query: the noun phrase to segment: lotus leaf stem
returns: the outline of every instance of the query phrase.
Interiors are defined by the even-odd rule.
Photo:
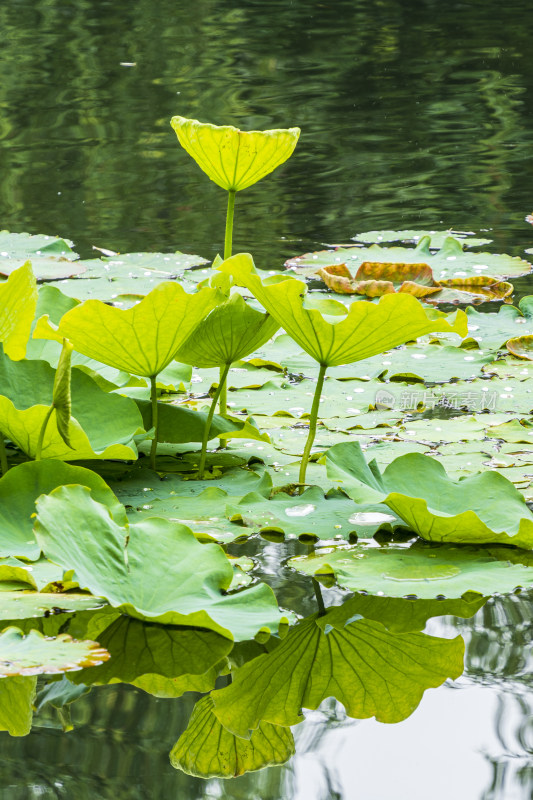
[[[56,407],[52,404],[48,410],[42,424],[36,448],[35,459],[37,461],[41,460],[44,438],[47,426],[51,416],[55,408]]]
[[[319,582],[314,578],[312,578],[313,586],[314,591],[317,602],[318,608],[318,616],[320,617],[326,615],[326,610]]]
[[[8,470],[8,466],[7,455],[5,445],[5,441],[3,433],[0,430],[0,472],[3,476]]]
[[[209,435],[216,405],[218,401],[223,387],[226,383],[227,376],[231,364],[229,363],[222,369],[221,379],[213,398],[208,414],[205,425],[199,466],[198,471],[198,479],[203,479],[205,467],[207,450],[207,444],[209,439]]]
[[[228,201],[226,219],[224,255],[224,261],[232,256],[232,247],[233,225],[235,198],[236,193],[235,190],[229,190],[228,195]]]
[[[159,427],[157,393],[156,382],[157,376],[150,376],[151,391],[150,395],[151,401],[151,408],[152,414],[151,423],[154,430],[154,437],[152,441],[150,453],[150,465],[152,469],[156,470],[156,455],[157,451]]]
[[[306,471],[312,447],[316,433],[318,413],[320,401],[327,365],[321,364],[311,410],[308,435],[302,456],[299,474],[300,491],[303,491],[306,477]]]

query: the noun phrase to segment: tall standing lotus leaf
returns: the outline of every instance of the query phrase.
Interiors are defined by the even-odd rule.
[[[15,361],[24,358],[37,302],[37,286],[30,262],[26,262],[23,266],[13,271],[6,282],[0,285],[0,340],[7,355]]]
[[[245,640],[254,637],[259,629],[276,630],[283,618],[272,590],[265,584],[259,584],[235,594],[227,594],[233,578],[233,569],[221,547],[215,544],[199,544],[190,528],[155,516],[129,526],[117,523],[107,507],[95,501],[87,488],[80,486],[60,487],[38,500],[35,535],[46,556],[66,569],[72,569],[80,586],[99,596],[105,597],[112,606],[135,618],[165,624],[197,627],[215,631],[225,637]]]
[[[381,474],[375,461],[367,463],[358,442],[344,442],[331,447],[326,456],[328,477],[342,483],[343,490],[357,502],[381,502],[386,504],[420,536],[428,541],[470,544],[509,544],[526,549],[533,549],[533,516],[522,495],[507,478],[493,470],[455,480],[449,477],[441,463],[421,453],[408,453],[393,460]]]
[[[170,756],[172,766],[190,775],[205,778],[214,777],[231,778],[272,765],[285,763],[295,752],[294,740],[290,728],[264,723],[260,723],[249,739],[236,736],[223,727],[213,712],[213,702],[210,696],[205,696],[195,705],[188,726],[172,750]]]
[[[69,431],[72,407],[71,394],[71,357],[73,346],[68,340],[63,339],[63,345],[55,375],[53,390],[52,404],[43,422],[39,436],[35,459],[40,461],[44,438],[49,420],[54,409],[56,413],[56,428],[61,438],[68,448],[74,449],[71,444]]]
[[[154,468],[157,445],[157,394],[156,383],[157,375],[173,360],[178,349],[202,320],[225,297],[215,289],[205,288],[190,295],[176,282],[165,282],[157,286],[136,305],[128,309],[121,309],[107,305],[99,300],[89,300],[73,308],[61,318],[57,331],[47,328],[43,321],[37,325],[34,335],[49,338],[66,337],[77,351],[105,364],[130,373],[151,378],[152,424],[155,429],[155,436],[152,442],[151,461]]]
[[[205,466],[207,443],[210,436],[211,425],[217,401],[226,384],[228,372],[232,363],[241,359],[252,353],[270,339],[279,328],[279,323],[269,314],[262,313],[248,306],[240,294],[236,293],[225,302],[213,309],[206,319],[202,321],[176,353],[176,360],[199,367],[205,368],[218,366],[222,368],[219,385],[213,398],[205,426],[198,475],[202,479]]]
[[[274,170],[291,156],[296,146],[300,133],[299,128],[244,132],[232,126],[218,126],[175,115],[171,120],[171,125],[175,132],[182,147],[188,152],[210,179],[229,193],[227,219],[226,223],[225,258],[231,256],[234,201],[236,192],[247,188],[260,180]]]
[[[235,671],[231,685],[211,693],[215,714],[224,728],[239,736],[248,738],[261,723],[289,726],[302,722],[302,708],[316,709],[324,699],[333,696],[343,704],[349,716],[360,719],[374,716],[381,722],[393,723],[403,720],[415,710],[427,688],[440,686],[448,677],[457,678],[463,671],[464,642],[460,636],[450,641],[420,633],[393,634],[377,621],[364,619],[357,615],[338,613],[340,609],[328,609],[324,615],[309,617],[293,628],[275,649],[250,661]]]
[[[269,174],[290,157],[295,149],[300,133],[299,128],[244,132],[232,126],[217,126],[178,116],[173,116],[171,123],[180,143],[212,181],[228,192],[224,252],[225,260],[232,255],[233,223],[236,192],[247,188]],[[222,379],[222,367],[220,381],[222,388],[219,399],[221,415],[226,413],[226,389]]]
[[[306,468],[315,436],[320,398],[327,368],[352,363],[378,354],[428,333],[440,331],[452,332],[467,336],[467,318],[465,312],[459,310],[449,320],[433,311],[428,311],[413,297],[407,294],[389,294],[382,297],[378,304],[362,301],[353,304],[344,316],[325,316],[316,308],[311,307],[307,297],[307,285],[293,278],[272,283],[263,282],[255,270],[252,257],[248,254],[239,254],[223,262],[219,267],[222,271],[230,273],[236,282],[247,287],[280,325],[319,365],[319,374],[310,416],[309,434],[302,458],[299,481],[305,483]]]

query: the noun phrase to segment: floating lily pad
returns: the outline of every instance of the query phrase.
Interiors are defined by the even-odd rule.
[[[86,594],[66,593],[52,593],[26,592],[0,592],[0,620],[24,620],[30,618],[48,617],[54,615],[68,614],[102,608],[106,603],[105,599]]]
[[[476,548],[464,546],[430,546],[417,543],[409,548],[390,544],[379,548],[362,544],[321,549],[310,555],[292,558],[288,565],[301,572],[317,577],[333,576],[339,585],[352,591],[396,597],[414,596],[425,599],[434,599],[439,597],[460,598],[471,592],[487,595],[512,592],[518,587],[528,587],[533,585],[533,555],[526,551],[518,551],[502,547]]]
[[[73,242],[66,239],[41,234],[13,233],[6,231],[0,231],[0,258],[21,258],[25,259],[30,256],[41,257],[54,256],[74,260],[79,258],[78,254],[72,249]]]
[[[486,432],[487,436],[503,440],[507,442],[518,443],[526,443],[533,446],[533,419],[514,419],[507,422],[487,428]]]
[[[256,493],[249,493],[236,505],[226,507],[226,513],[232,521],[240,520],[246,525],[266,536],[278,534],[288,538],[297,537],[303,540],[329,539],[371,536],[382,527],[392,531],[395,527],[403,526],[402,521],[385,506],[373,505],[357,506],[341,492],[331,492],[327,496],[319,486],[311,486],[300,495],[292,496],[280,491],[269,500]]]
[[[318,268],[343,263],[355,270],[363,262],[410,264],[427,263],[431,268],[436,281],[469,277],[477,275],[488,275],[500,278],[513,277],[529,274],[532,268],[530,263],[520,258],[502,254],[481,253],[463,250],[462,243],[452,237],[446,238],[441,248],[435,252],[430,249],[431,237],[423,237],[415,248],[397,247],[386,248],[375,244],[367,248],[353,248],[322,251],[307,254],[288,260],[284,266],[305,274],[313,274]]]
[[[125,527],[116,523],[106,507],[91,498],[89,490],[81,486],[71,486],[57,489],[37,502],[36,538],[47,556],[67,569],[73,569],[79,585],[97,595],[105,597],[112,606],[135,618],[166,624],[202,627],[230,638],[241,639],[253,638],[259,629],[276,630],[283,617],[279,611],[273,591],[265,584],[259,584],[235,594],[226,594],[233,579],[233,570],[223,550],[216,544],[199,544],[188,527],[160,518],[153,517]]]
[[[384,502],[422,538],[436,542],[452,542],[469,544],[498,543],[512,544],[527,549],[533,549],[533,514],[513,484],[497,472],[490,471],[460,480],[450,479],[441,464],[427,456],[415,453],[405,455],[393,460],[381,475],[375,462],[368,465],[357,442],[349,442],[332,447],[327,454],[328,475],[338,479],[344,489],[356,502]]]
[[[479,312],[473,308],[467,308],[468,324],[468,336],[477,341],[481,349],[488,350],[497,350],[503,348],[509,339],[533,334],[533,296],[530,295],[521,299],[517,307],[509,305],[502,306],[497,313],[487,312]]]
[[[374,243],[378,244],[392,242],[400,242],[417,244],[423,237],[430,236],[430,249],[441,249],[447,238],[452,237],[459,240],[463,247],[476,247],[491,243],[492,239],[479,238],[472,232],[457,231],[450,229],[445,231],[427,230],[402,230],[394,231],[390,230],[376,231],[369,231],[361,233],[352,238],[355,241],[370,244]]]
[[[65,634],[55,637],[45,637],[37,631],[32,631],[25,636],[18,628],[10,627],[0,633],[0,678],[16,676],[30,676],[40,674],[55,674],[79,669],[101,663],[109,658],[109,653],[93,641],[78,641]]]
[[[210,695],[201,699],[194,708],[188,726],[172,750],[170,756],[172,766],[190,775],[205,778],[214,777],[231,778],[272,765],[284,764],[295,752],[294,738],[289,728],[261,722],[249,739],[238,737],[223,728],[213,711],[213,702]]]

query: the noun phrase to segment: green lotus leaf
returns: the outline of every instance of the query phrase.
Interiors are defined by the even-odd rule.
[[[305,254],[287,261],[285,266],[296,270],[304,274],[314,274],[319,268],[344,263],[354,271],[363,262],[407,264],[425,263],[429,265],[436,281],[484,275],[494,275],[500,278],[522,276],[530,273],[532,268],[530,263],[520,258],[507,255],[463,250],[463,243],[450,236],[446,238],[438,251],[433,251],[430,236],[423,236],[415,248],[399,247],[382,247],[377,244],[368,247],[342,248]]]
[[[9,627],[0,633],[0,677],[26,676],[61,673],[99,664],[109,659],[109,653],[98,644],[91,641],[79,641],[65,634],[55,637],[46,637],[37,631],[31,631],[26,636],[16,627]]]
[[[53,592],[61,583],[62,591],[72,588],[77,588],[76,583],[72,587],[70,581],[63,582],[64,573],[61,567],[43,558],[36,561],[29,562],[13,557],[0,558],[0,591],[4,591],[4,585],[16,581],[24,585],[24,590],[48,591]]]
[[[181,770],[187,774],[203,778],[215,777],[231,778],[272,765],[284,764],[295,752],[294,739],[289,728],[262,722],[261,721],[248,740],[234,735],[223,727],[213,712],[213,702],[210,696],[205,696],[195,705],[187,728],[171,751],[170,760],[173,767]]]
[[[533,419],[514,419],[507,422],[486,428],[486,436],[493,437],[512,443],[525,443],[531,445],[533,442]]]
[[[178,116],[173,116],[171,123],[181,145],[196,162],[209,178],[222,188],[231,191],[240,191],[252,185],[270,173],[291,156],[296,146],[300,133],[299,128],[244,132],[232,126],[217,126]]]
[[[269,314],[264,314],[247,305],[240,294],[234,294],[230,299],[213,309],[192,333],[175,354],[176,360],[199,367],[212,367],[230,364],[245,357],[260,347],[273,336],[279,327],[279,323]]]
[[[158,402],[159,431],[159,441],[171,443],[201,442],[208,413],[203,411],[195,411],[185,406]],[[259,431],[253,420],[233,416],[225,417],[214,415],[209,434],[211,439],[217,437],[221,439],[242,438],[263,441],[269,441],[268,434]],[[148,401],[138,401],[137,405],[141,411],[145,427],[148,428],[151,420],[151,407]]]
[[[66,484],[80,484],[89,487],[95,500],[107,505],[117,522],[125,523],[126,519],[124,509],[106,483],[97,473],[82,467],[69,465],[56,459],[46,459],[39,462],[27,462],[11,468],[0,480],[0,557],[9,556],[21,556],[30,560],[36,560],[41,552],[32,532],[33,523],[32,516],[35,512],[35,502],[41,494],[47,494],[59,486]],[[16,496],[16,504],[12,501]]]
[[[320,487],[312,486],[297,496],[291,496],[283,492],[278,492],[270,500],[255,491],[247,495],[236,505],[226,505],[226,515],[233,521],[241,521],[252,529],[257,530],[267,536],[277,533],[290,537],[297,537],[302,540],[331,539],[338,537],[347,538],[359,536],[371,536],[383,526],[392,531],[394,527],[403,526],[403,522],[385,506],[354,506],[353,502],[342,493],[333,491],[326,495]]]
[[[503,305],[497,313],[487,312],[480,312],[470,306],[466,311],[468,318],[468,336],[475,340],[481,349],[496,351],[504,346],[509,339],[530,335],[533,335],[533,295],[521,299],[517,307],[510,305]]]
[[[527,335],[507,340],[506,348],[514,355],[519,358],[529,360],[533,360],[533,335]]]
[[[71,395],[71,356],[73,348],[71,343],[64,339],[61,353],[55,375],[53,390],[53,399],[52,403],[56,414],[56,424],[58,432],[66,445],[71,448],[69,429],[72,408]]]
[[[79,258],[78,254],[72,249],[73,245],[72,241],[61,238],[40,234],[16,233],[5,231],[0,231],[0,258],[12,258],[25,259],[29,256],[34,258],[54,256],[71,260],[75,260]]]
[[[192,692],[205,693],[210,691],[214,688],[216,680],[219,674],[218,664],[205,673],[200,675],[194,674],[188,674],[175,678],[169,678],[156,674],[146,674],[132,681],[132,685],[155,697],[168,699],[180,697],[187,692]]]
[[[88,489],[82,486],[62,487],[39,499],[37,506],[36,537],[46,556],[66,569],[73,569],[75,578],[81,587],[107,599],[112,606],[134,618],[174,625],[201,627],[235,639],[253,638],[259,629],[276,630],[282,618],[272,591],[266,584],[259,584],[235,594],[226,594],[233,580],[233,570],[223,550],[216,544],[200,544],[188,527],[155,517],[127,526],[120,525],[113,519],[107,507],[93,500]]]
[[[288,632],[287,637],[271,652],[258,657],[234,671],[231,686],[210,693],[214,704],[214,712],[224,728],[238,736],[247,737],[263,722],[286,726],[294,725],[302,721],[301,708],[316,709],[325,698],[333,696],[343,704],[348,715],[360,719],[374,716],[381,722],[393,723],[405,719],[416,709],[426,688],[440,686],[448,677],[457,678],[463,671],[464,643],[460,636],[450,641],[418,633],[392,634],[379,622],[360,618],[353,621],[329,610],[321,617],[310,617]]]
[[[105,606],[105,600],[86,594],[53,592],[49,593],[21,591],[9,592],[1,592],[0,593],[0,621],[18,620],[22,621],[30,619],[45,618],[52,616],[75,613],[98,609]]]
[[[24,736],[30,733],[33,716],[33,704],[36,693],[37,677],[11,677],[0,679],[0,731],[6,731],[12,736]]]
[[[508,355],[483,367],[483,373],[490,375],[494,375],[505,380],[512,378],[522,382],[533,376],[533,364],[529,363],[520,358]]]
[[[447,331],[467,335],[466,315],[458,310],[450,321],[424,309],[414,297],[402,294],[386,295],[376,304],[362,301],[351,306],[345,317],[336,317],[334,322],[326,320],[318,310],[306,308],[307,286],[294,278],[266,285],[254,271],[253,261],[248,254],[239,254],[221,263],[221,269],[230,273],[238,283],[245,285],[294,340],[321,365],[336,366],[364,359],[433,331]]]
[[[405,633],[423,630],[430,618],[448,615],[464,618],[471,618],[487,602],[488,598],[477,593],[467,593],[459,599],[432,599],[428,600],[365,594],[356,594],[340,607],[333,607],[329,609],[330,619],[337,616],[345,621],[348,608],[352,616],[357,614],[380,623],[392,633]],[[289,565],[299,570],[298,559],[290,559]],[[319,579],[324,583],[324,576]]]
[[[22,266],[13,271],[7,281],[0,285],[0,340],[3,344],[4,351],[12,360],[18,360],[24,357],[37,302],[37,295],[36,282],[29,261]]]
[[[121,615],[98,635],[99,645],[109,652],[110,660],[99,666],[89,666],[71,676],[72,682],[90,685],[123,682],[131,683],[144,675],[157,675],[168,678],[176,678],[188,675],[203,675],[228,654],[233,645],[229,639],[212,631],[178,628],[147,623]]]
[[[62,317],[56,333],[52,330],[47,331],[43,323],[37,325],[33,335],[49,338],[63,337],[69,339],[77,351],[100,362],[136,375],[151,377],[162,371],[174,358],[175,353],[193,330],[224,296],[215,290],[206,288],[195,294],[189,294],[176,282],[162,282],[135,306],[129,309],[121,309],[107,305],[99,300],[90,300],[73,308]]]
[[[493,470],[458,480],[449,478],[443,466],[437,461],[419,453],[409,453],[392,461],[382,474],[374,461],[367,464],[358,442],[346,442],[334,446],[328,451],[326,460],[329,477],[340,481],[345,492],[357,502],[384,502],[420,536],[428,541],[473,544],[495,543],[510,544],[527,549],[533,549],[533,516],[520,493],[508,479]]]
[[[486,596],[498,593],[509,593],[520,587],[533,586],[533,555],[528,551],[517,551],[504,547],[473,548],[468,546],[430,545],[417,543],[408,548],[391,544],[378,548],[362,544],[321,549],[307,556],[292,558],[289,562],[290,566],[306,574],[316,577],[333,575],[339,585],[351,591],[360,591],[392,597],[416,596],[423,599],[446,598],[460,598],[473,592]]]
[[[70,430],[72,449],[67,446],[58,431],[54,414],[50,420],[45,435],[42,452],[43,458],[59,458],[64,460],[104,458],[131,459],[138,458],[134,437],[143,431],[141,416],[135,404],[131,399],[103,392],[89,376],[75,369],[71,383],[72,415]],[[23,452],[33,458],[36,453],[40,430],[53,400],[55,373],[48,363],[34,360],[14,362],[0,354],[0,428]]]
[[[490,244],[492,240],[488,239],[475,237],[473,232],[455,231],[450,229],[445,231],[425,230],[402,230],[396,231],[388,230],[363,232],[353,237],[354,241],[370,244],[374,243],[379,244],[390,242],[417,243],[424,237],[430,237],[429,249],[440,249],[443,245],[446,239],[450,237],[459,240],[463,247],[476,247],[487,244]]]

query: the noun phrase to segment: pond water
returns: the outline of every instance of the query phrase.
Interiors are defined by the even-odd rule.
[[[521,255],[533,245],[533,230],[523,220],[532,211],[531,176],[533,157],[533,71],[530,64],[533,17],[526,2],[454,2],[394,0],[287,1],[127,0],[4,0],[0,5],[2,52],[0,56],[0,227],[15,232],[46,233],[73,239],[82,258],[94,257],[93,245],[122,252],[179,250],[212,259],[223,247],[225,198],[178,146],[168,121],[174,113],[246,129],[300,126],[303,132],[293,158],[271,176],[238,197],[234,250],[251,250],[261,268],[279,269],[287,258],[349,240],[358,232],[377,229],[432,228],[474,231],[493,240],[493,251]],[[19,739],[2,734],[0,784],[4,800],[35,798],[212,798],[416,800],[529,800],[533,795],[533,592],[492,597],[473,617],[432,617],[425,631],[435,637],[463,636],[466,646],[464,674],[438,688],[429,688],[414,714],[395,724],[349,718],[341,704],[329,699],[294,729],[296,753],[288,762],[227,781],[192,777],[170,766],[169,753],[186,727],[199,693],[163,700],[127,684],[95,688],[71,705],[73,731],[64,735],[57,711],[49,706],[37,715],[31,735]],[[290,557],[307,553],[308,545],[269,543],[255,539],[228,547],[231,554],[257,557],[261,567],[255,574],[274,586],[280,604],[306,616],[317,610],[309,579],[283,566]],[[518,296],[533,293],[530,276],[513,280]],[[340,605],[349,594],[327,588],[326,605]],[[381,690],[388,691],[397,679],[389,674]],[[398,690],[409,694],[409,678]]]

